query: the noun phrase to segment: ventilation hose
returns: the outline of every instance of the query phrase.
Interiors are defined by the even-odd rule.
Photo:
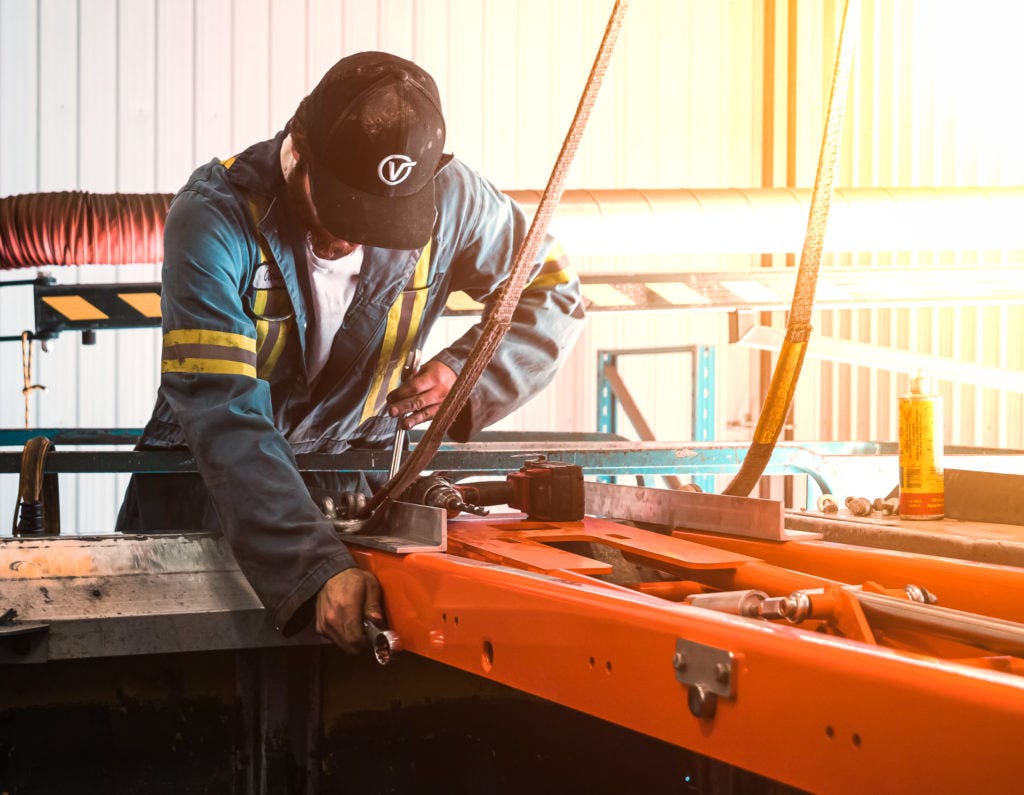
[[[172,194],[97,194],[82,192],[52,192],[16,195],[0,198],[0,270],[50,266],[101,264],[135,264],[158,263],[163,260],[163,229]]]

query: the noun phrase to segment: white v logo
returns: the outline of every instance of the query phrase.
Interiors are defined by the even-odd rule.
[[[393,186],[400,184],[410,175],[417,162],[405,155],[393,154],[382,159],[378,165],[377,171],[379,179],[386,185]]]

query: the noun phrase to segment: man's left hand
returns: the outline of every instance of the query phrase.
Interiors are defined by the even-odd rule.
[[[416,373],[387,395],[389,416],[403,418],[399,421],[406,430],[433,418],[457,377],[456,373],[446,365],[436,360],[431,360],[422,366]]]

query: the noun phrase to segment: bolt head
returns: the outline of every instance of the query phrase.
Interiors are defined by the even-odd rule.
[[[673,657],[673,664],[674,668],[681,671],[686,669],[687,663],[686,655],[682,652],[676,652]]]
[[[730,670],[728,665],[724,663],[717,663],[715,666],[715,677],[718,682],[722,684],[728,683],[730,676]]]

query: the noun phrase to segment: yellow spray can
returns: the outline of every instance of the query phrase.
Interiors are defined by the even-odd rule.
[[[899,399],[899,515],[901,519],[925,520],[942,518],[944,513],[942,396],[932,393],[931,381],[919,373],[910,379],[910,393]]]

